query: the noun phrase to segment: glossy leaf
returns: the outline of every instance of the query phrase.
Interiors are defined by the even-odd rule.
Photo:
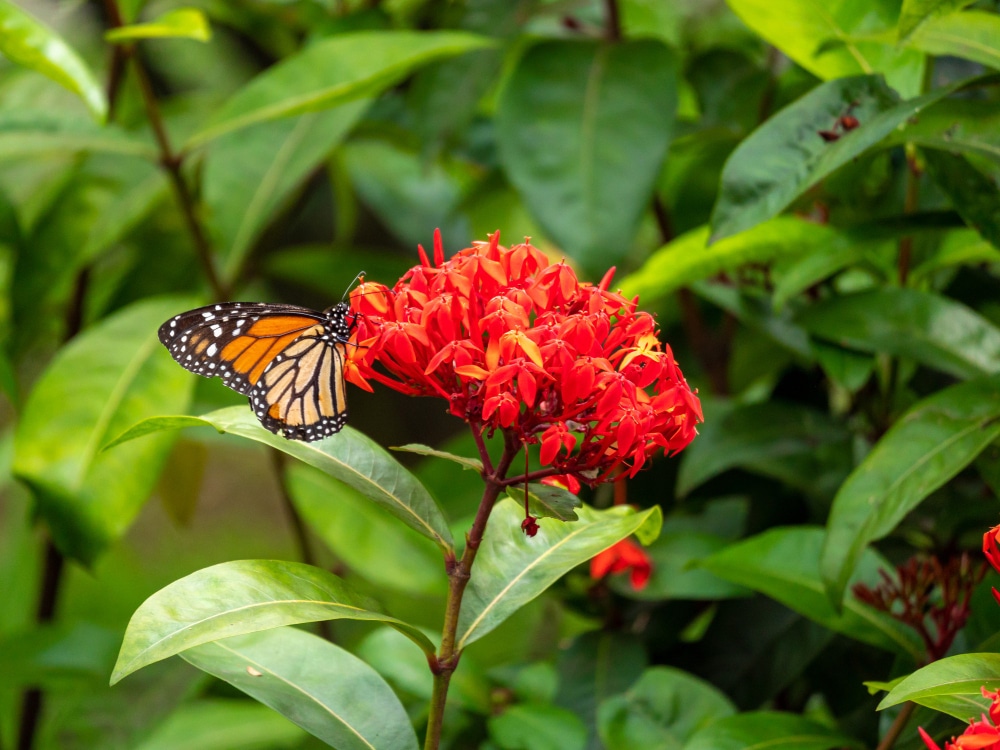
[[[390,450],[412,453],[429,457],[441,458],[458,464],[466,469],[482,473],[484,469],[482,462],[478,459],[461,456],[446,452],[437,450],[421,444],[412,443],[400,446],[390,446]]]
[[[582,505],[580,499],[574,494],[562,488],[538,483],[533,483],[528,485],[528,502],[531,515],[538,517],[552,518],[565,522],[573,522],[578,520],[578,515],[574,510]],[[524,507],[524,487],[507,487],[507,495]]]
[[[502,750],[584,750],[587,746],[587,729],[574,713],[561,708],[546,704],[519,703],[488,719],[489,738]]]
[[[891,0],[876,0],[861,5],[845,0],[831,0],[820,6],[795,0],[727,0],[728,4],[750,28],[812,74],[826,81],[859,74],[884,73],[894,88],[915,94],[922,66],[920,56],[911,51],[897,48],[889,32],[898,19],[899,3]]]
[[[294,504],[303,519],[348,568],[381,588],[399,590],[408,594],[445,595],[447,588],[447,579],[440,549],[425,537],[400,524],[383,510],[346,485],[313,468],[295,463],[287,468],[287,488]]]
[[[879,76],[857,76],[834,80],[820,85],[776,114],[740,143],[724,166],[719,196],[712,214],[712,242],[739,233],[773,217],[814,184],[877,144],[901,124],[963,85],[959,84],[902,102]],[[830,142],[820,136],[820,131],[832,131],[840,117],[849,112],[860,122],[859,126]]]
[[[920,401],[908,410],[878,442],[868,455],[846,480],[835,497],[828,521],[821,562],[822,578],[832,602],[839,602],[856,565],[868,544],[884,537],[927,496],[972,462],[981,451],[1000,435],[1000,403],[995,397],[1000,381],[1000,375],[970,381],[944,389]]]
[[[130,43],[140,39],[155,38],[185,38],[205,42],[211,40],[211,30],[207,19],[203,12],[195,8],[175,8],[148,22],[123,26],[111,29],[105,33],[105,40],[114,43]]]
[[[684,746],[684,750],[832,750],[836,748],[861,748],[865,745],[859,741],[811,720],[794,714],[761,711],[743,713],[721,719],[700,731]]]
[[[924,22],[933,18],[951,13],[971,4],[975,0],[903,0],[897,28],[899,41],[904,43],[912,33]]]
[[[943,151],[929,150],[922,153],[929,171],[934,180],[951,199],[955,208],[969,226],[975,230],[995,247],[1000,248],[1000,190],[992,179],[980,172],[963,156],[950,154]]]
[[[916,118],[907,122],[906,126],[892,133],[882,144],[888,146],[893,146],[911,142],[921,146],[979,157],[984,157],[994,162],[1000,161],[1000,112],[993,102],[988,100],[956,98],[946,100],[928,108]]]
[[[112,685],[142,667],[202,644],[233,636],[299,623],[338,619],[349,619],[385,622],[397,628],[428,653],[433,653],[434,646],[418,629],[381,613],[372,601],[356,593],[342,580],[330,573],[306,564],[268,560],[243,560],[214,565],[179,579],[151,596],[137,609],[130,620],[112,677]]]
[[[214,240],[224,254],[223,273],[229,280],[234,278],[259,235],[294,192],[350,130],[367,107],[369,102],[357,101],[326,111],[261,123],[222,136],[212,143],[205,157],[203,192],[208,214],[208,226]],[[351,276],[345,273],[345,282]]]
[[[188,140],[187,148],[192,148],[228,132],[260,122],[327,109],[349,102],[370,97],[395,84],[416,68],[430,62],[488,46],[492,43],[484,37],[462,32],[365,31],[328,37],[283,60],[259,75],[227,101],[208,125]]]
[[[907,43],[911,47],[932,55],[961,57],[994,68],[1000,68],[1000,17],[995,13],[973,10],[947,14],[927,20],[913,32]]]
[[[611,44],[571,41],[551,41],[538,44],[523,55],[505,87],[498,105],[497,128],[501,159],[506,172],[544,231],[566,252],[587,268],[603,270],[620,259],[628,249],[639,221],[648,206],[671,138],[677,98],[677,63],[670,49],[656,40],[643,40]]]
[[[405,710],[386,682],[369,666],[343,649],[318,637],[294,628],[279,628],[204,644],[184,652],[183,658],[199,668],[227,682],[285,716],[310,733],[340,750],[417,750],[417,739]]]
[[[831,227],[791,217],[778,217],[748,231],[709,245],[709,228],[703,227],[684,234],[653,253],[640,268],[622,282],[623,292],[630,296],[638,294],[646,305],[680,288],[723,272],[731,273],[748,264],[767,264],[785,259],[814,255],[818,251],[848,255],[860,243]]]
[[[44,75],[80,97],[98,120],[103,120],[107,110],[107,103],[103,91],[90,70],[72,47],[57,33],[9,0],[0,0],[0,52],[14,63]]]
[[[699,427],[700,436],[682,454],[676,490],[679,496],[683,496],[713,477],[732,468],[740,468],[784,481],[806,492],[831,495],[850,471],[852,458],[849,435],[846,430],[821,412],[776,401],[718,410],[713,418],[713,407],[709,406],[705,423]]]
[[[820,574],[820,550],[824,543],[824,531],[814,527],[790,527],[773,529],[731,546],[702,561],[700,565],[720,577],[763,593],[797,612],[834,631],[899,654],[907,654],[918,660],[923,653],[922,644],[913,630],[884,613],[876,610],[850,597],[844,603],[841,612],[836,611],[827,597]],[[851,580],[862,580],[873,585],[879,580],[879,569],[889,569],[889,565],[873,552],[866,552]]]
[[[349,427],[326,439],[310,443],[288,440],[263,429],[249,408],[241,406],[221,409],[201,417],[169,416],[155,417],[134,425],[114,440],[113,445],[156,431],[203,425],[210,426],[221,432],[238,435],[273,447],[325,472],[356,490],[445,549],[450,549],[452,541],[446,520],[435,501],[417,479],[383,449],[361,433]]]
[[[908,289],[884,288],[830,298],[805,309],[797,319],[811,334],[845,347],[873,353],[885,353],[908,358],[963,379],[1000,371],[1000,329],[961,303],[939,295]]]
[[[108,453],[100,450],[106,441],[136,422],[163,409],[181,411],[186,409],[194,382],[177,368],[155,337],[158,326],[176,310],[190,305],[190,299],[152,299],[133,305],[81,334],[58,354],[30,393],[17,431],[14,473],[34,490],[38,514],[46,521],[58,546],[65,554],[88,564],[125,532],[151,491],[173,443],[173,435],[158,435]]]
[[[156,151],[152,144],[112,125],[100,125],[82,116],[71,116],[59,112],[18,109],[0,112],[0,160],[7,161],[34,155],[41,156],[68,152],[72,153],[82,151],[109,153],[140,157],[153,161],[156,157]]]
[[[599,512],[584,506],[578,510],[579,521],[569,524],[547,518],[539,519],[539,531],[535,537],[526,537],[521,530],[523,507],[508,499],[499,502],[493,511],[462,603],[456,643],[459,650],[491,631],[522,606],[536,597],[572,568],[646,526],[657,533],[663,517],[658,505],[641,513],[622,505]]]
[[[994,691],[1000,688],[1000,655],[993,653],[972,653],[946,657],[919,669],[895,684],[878,706],[880,710],[909,701],[947,712],[959,719],[965,720],[983,713],[982,687]]]
[[[634,748],[660,748],[681,747],[694,733],[722,718],[737,712],[730,700],[720,691],[709,683],[678,669],[667,667],[653,667],[645,671],[640,679],[623,694],[604,701],[598,710],[598,728],[601,739],[608,750],[630,750]]]

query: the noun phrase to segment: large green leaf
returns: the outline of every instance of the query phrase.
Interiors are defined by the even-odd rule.
[[[956,210],[968,224],[995,247],[1000,248],[1000,190],[992,179],[980,172],[963,156],[935,150],[926,150],[923,155],[931,176],[951,199]]]
[[[645,671],[640,679],[623,694],[605,700],[598,709],[598,729],[601,739],[608,750],[631,750],[635,748],[680,748],[693,734],[721,718],[734,714],[736,710],[731,701],[720,691],[709,683],[681,670],[667,667],[653,667]]]
[[[966,720],[983,712],[984,704],[981,689],[996,690],[1000,687],[1000,654],[992,653],[962,654],[944,658],[925,666],[896,683],[878,706],[879,710],[910,701],[946,712],[959,719]]]
[[[951,13],[973,3],[976,0],[903,0],[897,28],[899,41],[903,42],[926,21],[945,14]]]
[[[417,739],[406,711],[387,683],[372,668],[345,650],[316,636],[294,628],[279,628],[209,643],[183,652],[183,658],[199,668],[229,683],[285,716],[304,729],[340,750],[417,750]]]
[[[869,543],[885,536],[921,501],[971,463],[982,450],[1000,435],[1000,399],[996,398],[1000,377],[995,375],[949,387],[917,403],[898,420],[842,485],[832,505],[821,560],[822,578],[832,602],[839,602],[857,563]]]
[[[228,132],[264,121],[327,109],[352,101],[370,97],[388,88],[422,65],[491,45],[487,38],[463,32],[364,31],[336,35],[314,43],[263,72],[225,103],[208,125],[189,139],[185,147],[192,148]]]
[[[818,252],[845,255],[861,251],[858,240],[831,227],[792,217],[778,217],[740,234],[709,245],[709,228],[702,227],[684,234],[653,253],[642,266],[622,282],[623,292],[630,296],[638,294],[646,305],[692,282],[710,278],[724,271],[731,273],[748,264],[767,264],[781,260],[813,255]]]
[[[176,750],[182,746],[186,750],[231,750],[234,746],[246,750],[294,750],[301,747],[306,732],[262,704],[245,700],[214,698],[207,698],[188,703],[179,707],[144,741],[134,750]]]
[[[146,500],[174,441],[172,435],[156,435],[112,452],[99,451],[106,441],[136,422],[164,410],[186,410],[194,382],[175,365],[156,339],[157,327],[175,311],[190,304],[190,300],[172,298],[138,302],[80,335],[56,356],[29,396],[17,431],[14,473],[35,491],[38,513],[46,521],[59,548],[67,555],[90,564],[104,548],[122,535]]]
[[[243,560],[214,565],[179,579],[151,596],[137,609],[130,620],[112,677],[112,684],[142,667],[202,644],[233,636],[299,623],[339,619],[380,621],[397,628],[428,653],[434,653],[433,645],[420,630],[379,612],[375,603],[353,591],[343,580],[324,570],[301,563],[267,560]]]
[[[570,711],[545,703],[524,702],[512,706],[488,720],[489,735],[493,743],[503,750],[585,750],[587,746],[587,730],[580,718]]]
[[[56,111],[18,109],[0,111],[0,160],[7,161],[26,157],[80,151],[102,152],[141,157],[153,162],[156,157],[155,147],[150,143],[112,125],[100,125],[82,115],[74,116]]]
[[[910,358],[935,369],[963,378],[969,378],[1000,371],[1000,331],[987,320],[960,303],[939,295],[909,289],[883,288],[850,295],[832,297],[803,311],[797,319],[811,334],[845,347],[873,353],[884,353]]]
[[[914,31],[907,42],[909,46],[929,54],[959,57],[974,61],[993,68],[1000,68],[1000,16],[990,12],[970,10],[941,16],[927,20]]]
[[[234,279],[252,244],[285,202],[351,128],[368,106],[367,102],[357,101],[326,111],[261,123],[224,135],[211,144],[205,160],[203,187],[204,202],[208,210],[208,225],[213,238],[225,257],[224,276]]]
[[[62,37],[9,0],[0,0],[0,52],[14,63],[42,74],[81,97],[98,120],[103,120],[107,110],[107,103],[102,89],[85,63]]]
[[[896,22],[899,9],[898,0],[878,0],[862,3],[842,0],[727,0],[728,4],[750,28],[808,71],[822,79],[829,80],[860,74],[884,73],[894,88],[911,94],[916,92],[922,67],[920,56],[912,51],[897,48],[889,32]]]
[[[639,531],[648,524],[654,538],[659,531],[662,515],[658,506],[642,512],[621,505],[599,512],[585,506],[578,509],[579,521],[568,523],[549,518],[540,518],[537,536],[527,538],[522,531],[523,507],[507,498],[497,504],[490,519],[462,604],[456,646],[460,650],[492,630],[522,606],[540,594],[568,571],[624,538]]]
[[[700,562],[701,566],[720,577],[763,593],[797,612],[830,629],[884,649],[919,659],[923,653],[921,642],[912,629],[886,614],[849,597],[840,612],[836,611],[827,597],[820,574],[820,550],[824,542],[824,530],[813,527],[788,527],[773,529],[729,547]],[[871,550],[864,555],[852,580],[863,581],[873,585],[879,581],[879,570],[889,569],[889,564]]]
[[[406,592],[410,595],[445,595],[447,587],[444,563],[438,547],[415,531],[400,524],[380,508],[346,485],[313,468],[296,463],[288,466],[287,485],[294,504],[301,516],[342,562],[363,577],[381,587]]]
[[[571,41],[549,41],[534,46],[522,57],[500,97],[496,123],[501,157],[505,170],[542,228],[563,250],[589,269],[602,270],[619,260],[628,251],[639,220],[648,207],[672,133],[672,125],[676,107],[677,63],[669,48],[654,39],[613,44]]]
[[[994,162],[1000,161],[1000,110],[992,100],[955,98],[946,100],[926,109],[916,118],[888,136],[882,145],[893,146],[909,142],[922,146],[987,158]]]
[[[763,403],[718,410],[714,419],[711,406],[705,424],[699,427],[700,437],[688,447],[682,456],[676,491],[681,497],[717,474],[736,467],[779,479],[807,492],[831,496],[850,470],[852,457],[849,433],[824,413],[774,400]]]
[[[760,711],[743,713],[721,719],[700,731],[684,746],[684,750],[831,750],[835,748],[863,748],[863,743],[815,721],[793,714]]]
[[[108,447],[154,432],[201,425],[211,426],[222,432],[238,435],[268,445],[316,467],[353,488],[447,550],[451,548],[452,538],[443,514],[433,498],[418,480],[381,447],[361,433],[349,427],[330,437],[311,443],[289,440],[268,431],[261,426],[249,408],[240,406],[221,409],[201,417],[169,416],[155,417],[136,424],[115,438]]]
[[[712,214],[712,242],[716,241],[750,228],[778,214],[812,185],[877,144],[901,124],[964,84],[958,84],[912,99],[901,102],[880,76],[858,76],[834,80],[820,85],[776,114],[744,139],[728,159],[724,168],[719,196]],[[820,136],[820,132],[834,129],[839,118],[850,112],[861,124],[832,142]]]

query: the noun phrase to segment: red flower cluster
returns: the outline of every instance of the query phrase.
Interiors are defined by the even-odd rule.
[[[433,264],[420,247],[421,264],[411,268],[391,290],[379,284],[363,283],[351,293],[352,308],[357,314],[357,373],[409,394],[446,398],[450,412],[483,433],[500,429],[524,445],[540,443],[540,463],[558,473],[592,484],[612,478],[623,468],[633,476],[656,450],[679,451],[690,443],[702,418],[699,400],[687,384],[670,351],[659,342],[653,316],[636,310],[636,303],[608,290],[614,268],[597,286],[579,282],[573,270],[563,262],[551,264],[544,254],[526,242],[509,248],[499,246],[499,232],[445,261],[439,233],[435,233]]]
[[[991,528],[984,534],[983,543],[983,552],[989,562],[997,572],[1000,572],[1000,542],[998,542],[998,535],[1000,535],[1000,525]],[[995,599],[1000,603],[1000,593],[995,587],[991,589]]]
[[[640,590],[646,586],[651,575],[652,569],[652,563],[646,552],[640,546],[627,537],[592,558],[590,564],[590,577],[596,580],[612,574],[630,571],[630,582],[634,590]]]
[[[997,692],[990,692],[984,686],[981,690],[984,697],[993,701],[988,709],[989,717],[982,715],[980,721],[970,721],[970,725],[961,736],[946,742],[944,750],[1000,750],[1000,729],[996,726],[1000,719],[1000,697]],[[921,726],[918,731],[929,750],[942,750]]]

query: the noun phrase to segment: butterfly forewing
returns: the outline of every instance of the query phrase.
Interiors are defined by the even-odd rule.
[[[347,412],[343,370],[350,329],[346,321],[348,306],[342,303],[321,313],[301,307],[260,303],[222,303],[186,312],[167,321],[159,330],[159,337],[176,361],[189,370],[205,377],[219,377],[231,389],[248,396],[255,413],[266,428],[290,439],[312,441],[339,431],[346,422]]]

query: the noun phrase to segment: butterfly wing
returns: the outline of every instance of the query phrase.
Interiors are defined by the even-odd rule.
[[[341,430],[347,419],[346,389],[343,374],[344,361],[346,357],[346,341],[323,327],[319,326],[304,333],[283,352],[275,357],[249,394],[251,406],[261,423],[268,429],[289,439],[312,441],[324,438]]]
[[[224,303],[195,309],[174,317],[159,327],[159,338],[177,362],[190,371],[206,377],[220,377],[226,386],[239,393],[247,396],[270,362],[307,331],[323,324],[324,315],[302,307],[256,303]]]

